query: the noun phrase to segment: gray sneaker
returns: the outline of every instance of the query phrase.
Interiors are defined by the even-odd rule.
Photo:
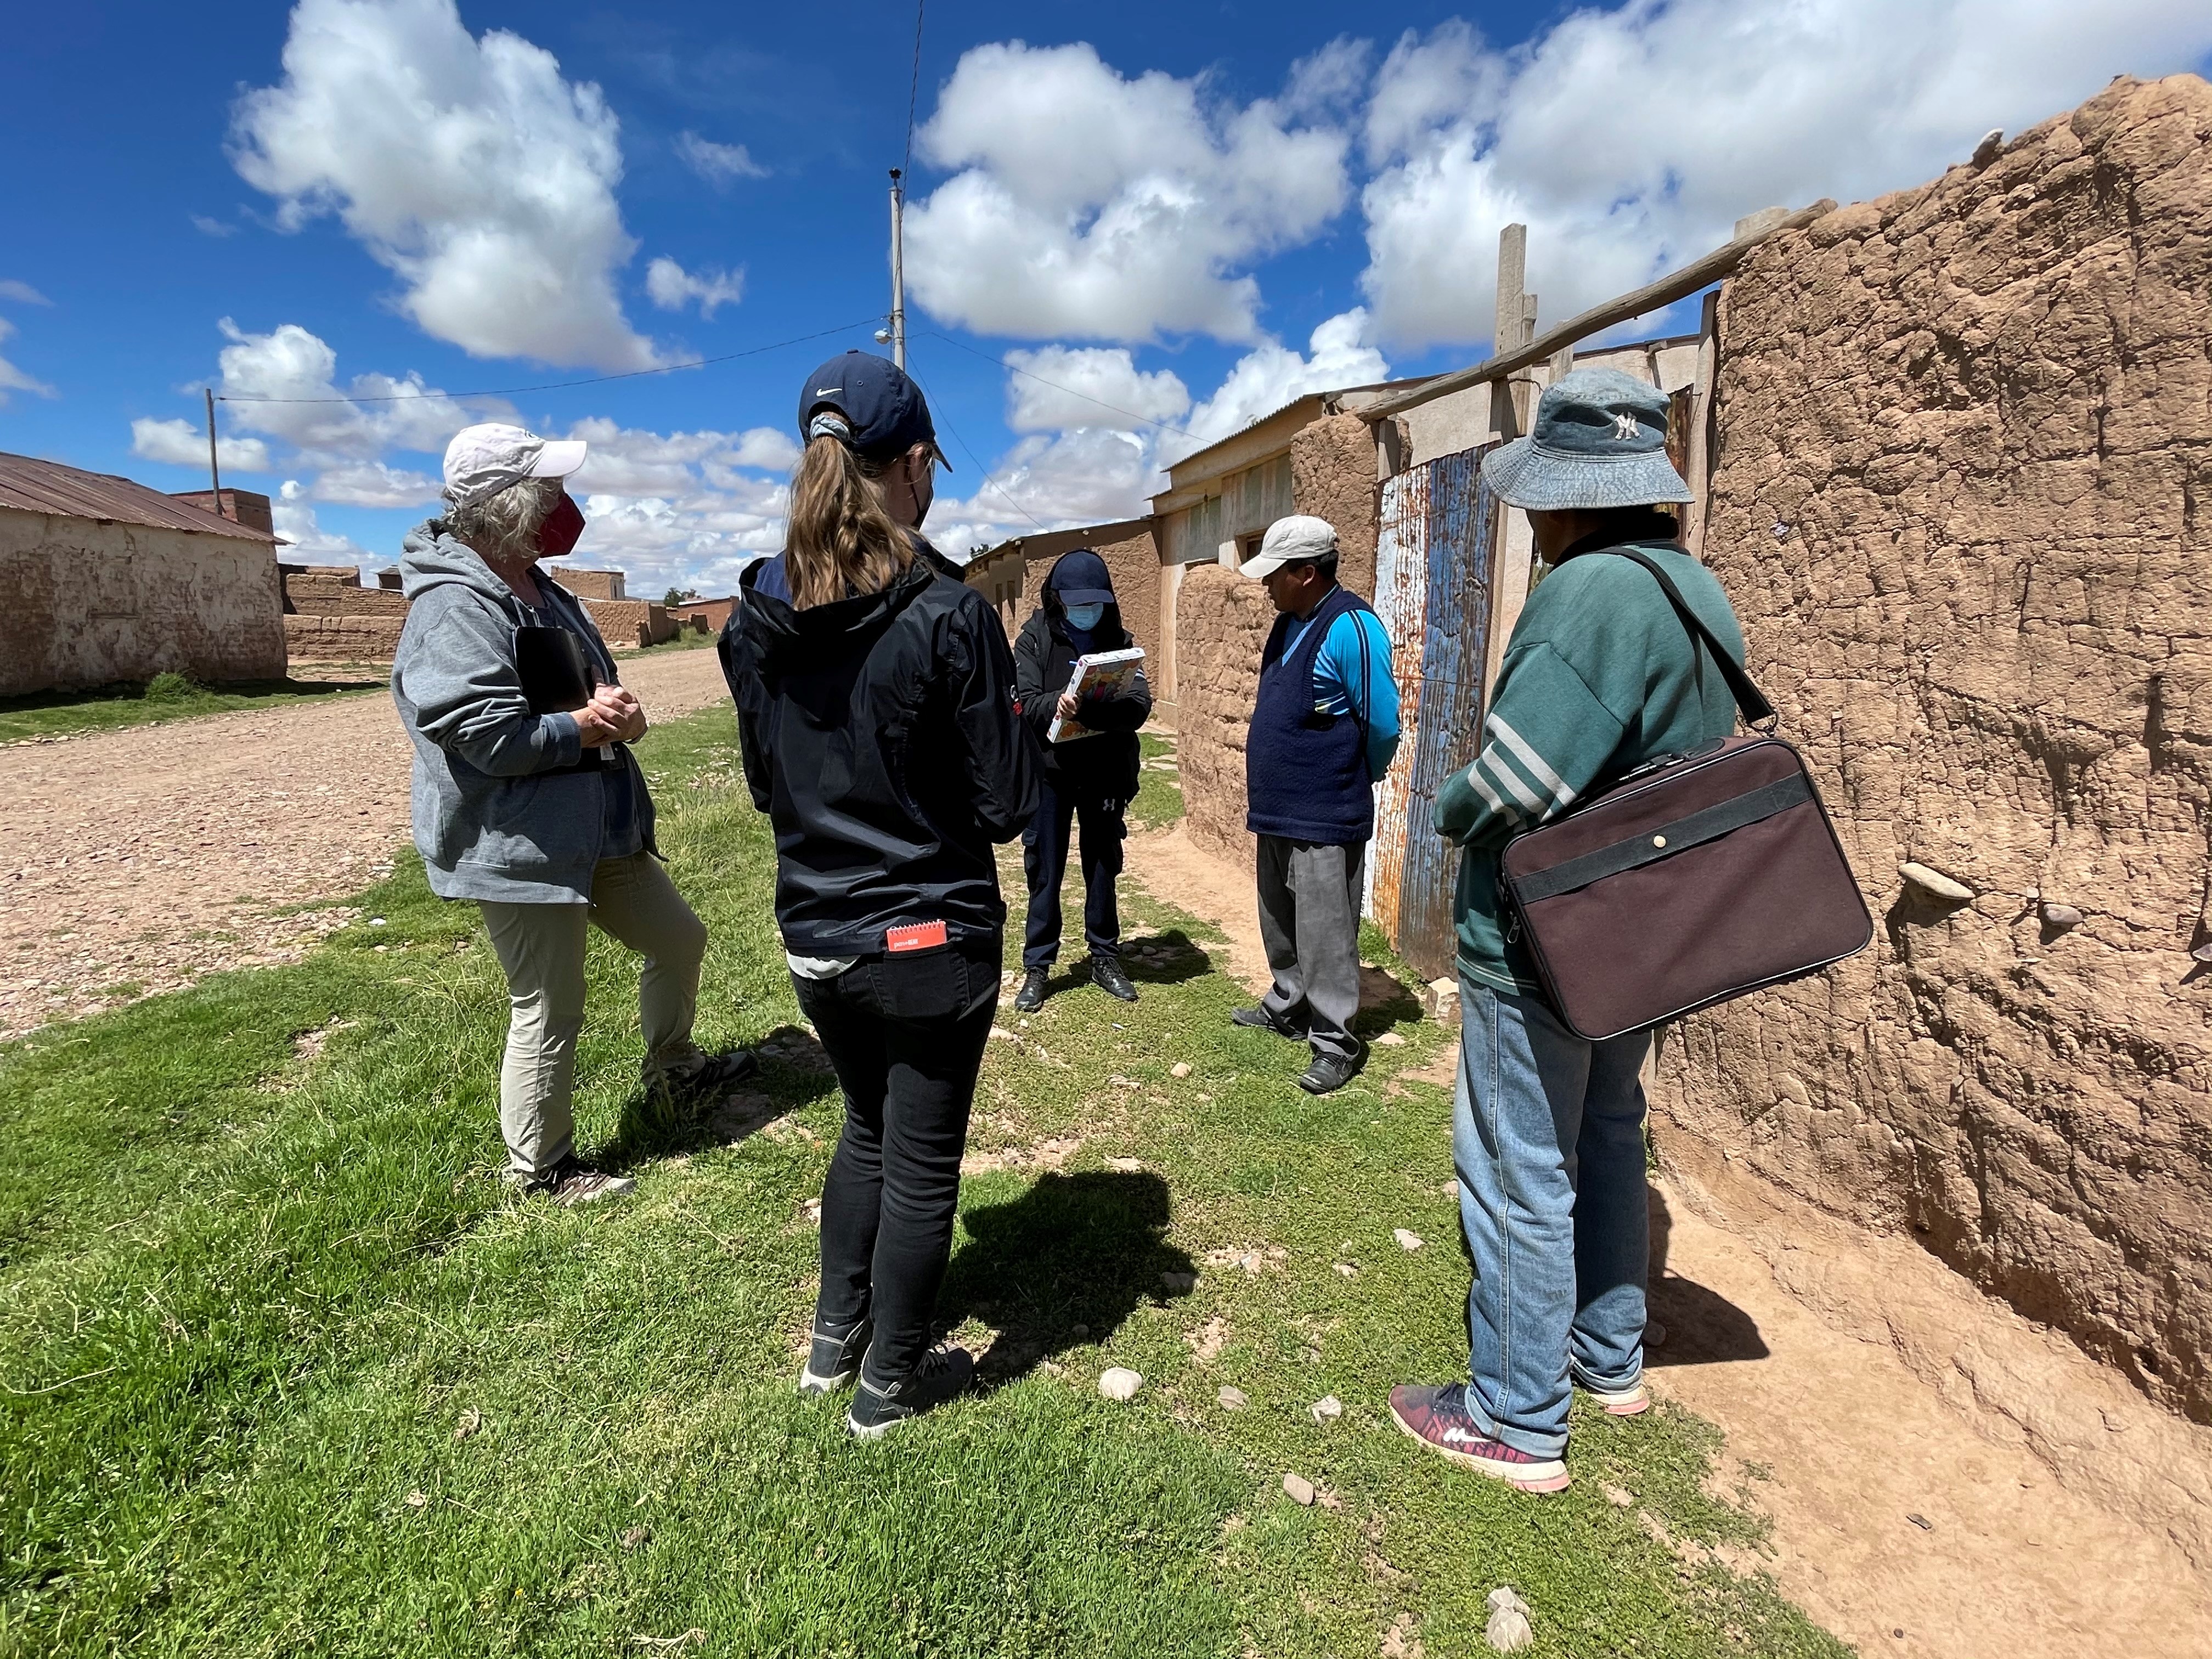
[[[906,1377],[888,1384],[873,1383],[863,1373],[848,1413],[848,1430],[858,1438],[878,1438],[900,1424],[948,1402],[967,1390],[975,1380],[975,1361],[964,1348],[948,1346],[927,1353]]]
[[[525,1194],[546,1197],[561,1207],[571,1207],[625,1196],[635,1191],[636,1179],[601,1170],[571,1155],[550,1170],[518,1182]]]
[[[873,1329],[872,1318],[865,1316],[842,1334],[817,1323],[811,1328],[809,1357],[798,1385],[801,1395],[817,1396],[830,1394],[851,1383],[858,1373]]]

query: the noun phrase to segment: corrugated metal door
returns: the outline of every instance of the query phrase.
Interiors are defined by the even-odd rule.
[[[1430,980],[1453,974],[1452,902],[1459,850],[1434,832],[1434,797],[1442,781],[1468,762],[1480,746],[1491,592],[1495,501],[1480,484],[1480,462],[1493,446],[1484,446],[1432,460],[1392,478],[1383,487],[1377,563],[1376,609],[1391,639],[1401,696],[1402,743],[1399,760],[1379,790],[1369,909],[1407,963]]]

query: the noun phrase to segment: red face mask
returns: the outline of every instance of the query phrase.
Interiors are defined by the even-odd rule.
[[[556,558],[565,556],[575,547],[586,526],[586,519],[574,500],[564,492],[557,506],[542,525],[538,535],[537,546],[541,556]]]

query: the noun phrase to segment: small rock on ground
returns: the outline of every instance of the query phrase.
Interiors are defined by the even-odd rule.
[[[1224,1386],[1218,1392],[1218,1401],[1224,1409],[1234,1411],[1243,1409],[1249,1403],[1248,1395],[1242,1390],[1231,1386]]]
[[[1142,1387],[1143,1379],[1136,1371],[1122,1367],[1112,1367],[1101,1375],[1098,1383],[1099,1393],[1108,1399],[1124,1401],[1133,1399]]]
[[[1186,1079],[1192,1075],[1194,1068],[1188,1062],[1178,1061],[1170,1069],[1170,1075],[1177,1079]]]
[[[1316,1490],[1313,1484],[1294,1473],[1285,1473],[1282,1479],[1282,1490],[1293,1502],[1302,1506],[1310,1506],[1316,1500]]]
[[[1410,1252],[1422,1249],[1424,1241],[1419,1236],[1405,1228],[1394,1229],[1394,1237],[1402,1249]]]
[[[1340,1417],[1344,1409],[1342,1403],[1334,1395],[1328,1395],[1310,1407],[1310,1413],[1317,1424],[1323,1424]]]

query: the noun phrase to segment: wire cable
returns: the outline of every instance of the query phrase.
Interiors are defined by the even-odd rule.
[[[902,167],[902,178],[910,168],[912,143],[918,100],[919,71],[921,50],[925,0],[917,0],[916,23],[909,96],[909,107]]]
[[[772,343],[730,353],[649,368],[561,382],[459,392],[426,390],[405,394],[323,398],[270,398],[216,394],[217,402],[240,404],[357,404],[398,402],[431,398],[457,399],[510,395],[602,384],[677,372],[738,360],[868,326],[884,320],[884,313],[878,314]]]
[[[1018,374],[1071,396],[1146,424],[1200,441],[1198,435],[1186,428],[1117,406],[1050,380],[933,330],[926,331],[934,337]]]
[[[1041,532],[1048,532],[1049,528],[1026,508],[988,471],[956,428],[952,427],[939,405],[929,398],[926,386],[922,386],[925,401],[929,405],[934,421],[945,426],[981,476],[983,483],[994,489]],[[919,386],[921,383],[910,367],[908,372]]]

